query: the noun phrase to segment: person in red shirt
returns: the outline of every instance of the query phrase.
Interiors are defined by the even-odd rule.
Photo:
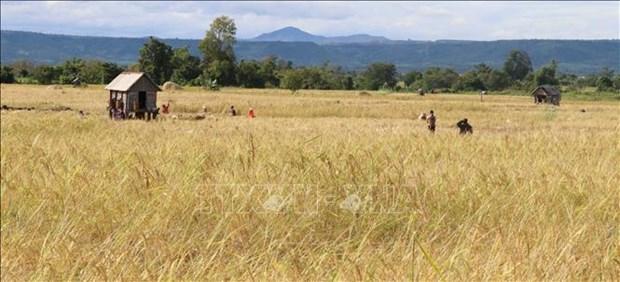
[[[168,114],[169,112],[170,102],[166,103],[168,104],[162,104],[162,113],[164,114]]]
[[[253,108],[250,108],[248,112],[248,117],[251,119],[255,118],[255,113]]]

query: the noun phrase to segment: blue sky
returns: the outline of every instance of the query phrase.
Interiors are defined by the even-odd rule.
[[[239,38],[249,38],[287,26],[295,26],[315,34],[331,36],[364,33],[385,36],[392,39],[430,40],[447,39],[487,40],[536,38],[543,39],[620,39],[620,2],[394,2],[166,2],[66,2],[58,1],[36,2],[23,2],[1,1],[1,28],[5,29],[67,34],[139,37],[152,35],[167,38],[202,38],[210,23],[216,16],[225,15],[232,17],[237,25]]]

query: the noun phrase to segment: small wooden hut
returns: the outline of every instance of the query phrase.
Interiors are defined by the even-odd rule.
[[[561,98],[561,93],[557,89],[552,86],[548,85],[541,85],[536,88],[531,92],[531,96],[533,96],[535,104],[544,103],[548,103],[559,106]]]
[[[157,91],[161,91],[158,85],[149,78],[148,75],[142,72],[124,72],[120,74],[104,88],[109,91],[109,110],[110,118],[118,118],[122,119],[133,118],[155,118],[158,113],[157,102]]]

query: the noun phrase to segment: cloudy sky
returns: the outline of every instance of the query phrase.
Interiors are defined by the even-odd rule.
[[[21,2],[1,1],[1,29],[67,34],[139,37],[152,35],[165,38],[202,38],[210,23],[216,16],[225,15],[233,18],[237,24],[239,38],[249,38],[287,26],[294,26],[315,34],[331,36],[364,33],[385,36],[392,39],[430,40],[443,39],[457,39],[480,40],[538,38],[543,39],[620,39],[620,2],[394,2],[172,2],[64,2],[58,1],[36,2]]]

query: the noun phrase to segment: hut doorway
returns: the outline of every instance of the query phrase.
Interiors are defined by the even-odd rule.
[[[146,109],[146,92],[144,91],[140,91],[138,97],[138,101],[139,109],[142,110]]]

